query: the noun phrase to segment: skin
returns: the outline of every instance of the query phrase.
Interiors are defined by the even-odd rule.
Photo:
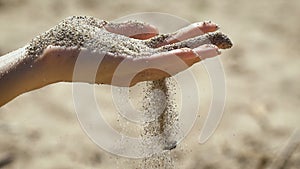
[[[219,55],[220,53],[217,46],[211,45],[203,45],[193,48],[187,48],[177,49],[165,52],[156,53],[148,57],[132,59],[132,57],[124,55],[119,56],[112,54],[106,54],[103,59],[97,71],[96,78],[92,79],[85,78],[85,76],[74,79],[73,74],[75,63],[78,58],[79,52],[84,52],[89,57],[84,64],[87,68],[95,62],[95,54],[84,48],[69,47],[49,46],[44,50],[42,54],[37,57],[31,57],[25,56],[26,46],[6,55],[0,57],[0,88],[1,92],[0,103],[1,107],[16,97],[24,93],[58,82],[82,82],[120,86],[132,86],[143,81],[156,80],[172,76],[186,69],[196,63],[202,60]],[[145,41],[150,38],[155,38],[159,31],[153,26],[145,23],[142,27],[132,22],[126,22],[124,23],[109,23],[103,27],[112,34],[120,34],[132,38],[138,39]],[[168,38],[155,47],[159,47],[198,36],[210,32],[216,31],[219,27],[214,23],[208,22],[195,23],[170,34]],[[120,63],[125,63],[125,70],[120,73],[114,72]],[[146,68],[145,63],[159,64],[159,69]],[[175,61],[179,58],[184,62],[186,66],[181,66]],[[145,65],[145,70],[139,71],[141,66]],[[129,83],[125,83],[130,77],[134,77]],[[113,77],[118,80],[112,82]],[[113,24],[119,24],[118,26]]]

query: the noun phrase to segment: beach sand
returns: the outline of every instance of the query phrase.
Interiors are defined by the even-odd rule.
[[[132,13],[151,11],[169,13],[186,19],[192,22],[211,20],[221,26],[222,32],[226,32],[235,45],[231,50],[224,51],[220,58],[222,60],[226,76],[227,91],[225,112],[219,127],[213,136],[204,144],[199,144],[198,139],[200,131],[208,111],[212,93],[207,72],[202,64],[195,65],[190,69],[199,76],[195,78],[202,84],[199,88],[201,104],[198,118],[192,130],[186,138],[174,149],[170,153],[174,160],[175,168],[186,169],[211,168],[226,169],[263,169],[269,167],[284,148],[294,130],[299,126],[300,83],[299,78],[300,50],[299,46],[300,26],[298,19],[300,2],[296,0],[287,1],[281,0],[271,2],[258,0],[250,1],[232,1],[202,0],[196,1],[190,0],[179,2],[168,0],[160,2],[146,1],[120,1],[72,0],[68,1],[48,0],[41,1],[35,0],[0,0],[0,53],[5,53],[23,46],[36,36],[46,31],[70,15],[89,15],[106,20],[113,20]],[[93,168],[124,169],[139,168],[141,161],[122,158],[112,155],[100,149],[89,139],[79,125],[73,105],[71,84],[60,83],[20,96],[0,109],[0,159],[12,159],[10,164],[4,167],[9,169],[22,168],[26,169],[39,168],[54,169]],[[106,112],[116,112],[112,102],[110,88],[106,86],[96,86],[97,101],[102,104]],[[286,163],[286,168],[295,169],[300,165],[300,150],[298,147]],[[123,130],[114,113],[108,113],[104,116],[116,129]]]

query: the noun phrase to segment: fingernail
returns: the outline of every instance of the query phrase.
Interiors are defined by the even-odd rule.
[[[217,30],[221,27],[219,25],[211,21],[206,21],[202,22],[197,24],[197,25],[199,28],[205,32],[212,32]]]
[[[211,58],[217,56],[221,54],[221,51],[214,45],[208,44],[206,45],[205,45],[198,47],[192,50],[200,57],[201,60],[208,58]]]

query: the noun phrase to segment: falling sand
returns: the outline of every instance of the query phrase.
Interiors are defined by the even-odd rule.
[[[57,46],[66,48],[69,47],[86,48],[94,52],[98,52],[127,57],[141,58],[142,57],[150,57],[152,54],[159,53],[186,47],[193,48],[205,44],[213,44],[217,46],[221,49],[231,48],[232,44],[229,38],[221,32],[216,32],[210,33],[172,44],[167,45],[160,47],[154,48],[159,44],[165,41],[172,34],[165,34],[159,35],[148,40],[140,40],[109,32],[104,27],[105,25],[110,24],[114,25],[113,23],[86,16],[74,16],[66,19],[50,30],[32,40],[27,49],[27,57],[33,59],[39,57],[48,46]],[[173,96],[175,93],[176,86],[172,78],[167,78],[147,83],[145,95],[147,100],[144,104],[145,117],[150,111],[156,108],[148,106],[159,106],[163,102],[156,102],[158,95],[151,95],[154,90],[159,90],[163,92],[165,96],[165,107],[162,112],[155,120],[144,124],[143,128],[142,138],[148,146],[155,142],[153,145],[160,145],[162,150],[163,150],[161,154],[155,154],[148,158],[144,159],[140,167],[143,168],[175,168],[170,153],[172,149],[176,148],[177,144],[176,136],[179,130],[177,106]],[[141,26],[144,26],[139,21],[129,21]],[[155,102],[154,104],[150,104],[149,102]],[[159,138],[151,140],[154,137]]]

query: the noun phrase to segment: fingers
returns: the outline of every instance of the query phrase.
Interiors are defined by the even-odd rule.
[[[216,56],[221,54],[217,46],[209,44],[206,44],[193,49],[188,48],[184,48],[172,50],[167,52],[156,54],[147,59],[150,63],[158,65],[161,65],[161,68],[164,68],[175,67],[171,69],[178,71],[175,69],[177,68],[181,69],[180,65],[184,65],[186,67],[192,66],[193,64],[202,60]],[[182,64],[184,62],[186,65]]]
[[[210,21],[204,21],[206,22],[202,22],[194,23],[177,31],[177,32],[160,36],[155,37],[150,40],[149,44],[151,44],[153,48],[154,48],[170,44],[186,40],[190,38],[196,37],[200,35],[202,35],[209,32],[213,32],[219,29],[219,26],[216,24]]]
[[[230,39],[224,34],[220,32],[211,32],[213,33],[209,33],[192,38],[179,42],[168,45],[163,46],[159,48],[156,49],[159,50],[165,50],[170,51],[175,49],[184,48],[189,48],[193,49],[205,44],[212,44],[217,46],[218,48],[223,49],[227,49],[232,47],[232,43]]]
[[[176,74],[181,71],[185,70],[194,64],[198,62],[207,58],[210,58],[215,56],[220,55],[220,53],[217,46],[212,45],[204,45],[194,49],[184,48],[153,55],[151,57],[139,60],[139,65],[146,64],[143,66],[145,69],[137,74],[132,81],[131,84],[132,85],[142,81],[156,80],[171,76]]]
[[[119,34],[127,36],[133,38],[144,40],[155,36],[158,35],[158,29],[154,26],[143,22],[135,21],[126,21],[128,22],[118,23],[109,23],[104,26],[105,29],[110,32]]]

